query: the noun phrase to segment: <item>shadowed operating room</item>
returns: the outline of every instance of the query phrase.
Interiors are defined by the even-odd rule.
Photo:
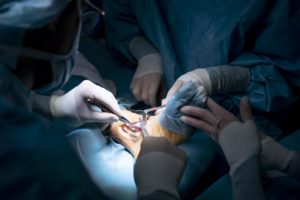
[[[300,199],[300,128],[299,123],[300,101],[300,0],[251,1],[173,0],[158,1],[144,0],[0,0],[0,199],[114,199],[190,199],[205,200]]]

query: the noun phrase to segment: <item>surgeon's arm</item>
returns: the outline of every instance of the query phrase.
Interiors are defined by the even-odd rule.
[[[137,68],[131,83],[130,87],[133,94],[136,99],[143,102],[148,105],[155,106],[157,105],[156,98],[157,100],[157,95],[162,78],[162,60],[159,52],[150,41],[145,38],[143,32],[140,28],[131,5],[131,1],[123,0],[112,0],[110,1],[104,1],[104,8],[106,12],[105,22],[106,28],[108,45],[122,55],[126,57],[134,63],[137,63]]]
[[[247,88],[250,78],[250,70],[247,68],[239,66],[223,65],[218,66],[214,66],[205,68],[199,68],[191,71],[179,77],[168,92],[167,96],[163,104],[166,104],[169,100],[179,89],[183,85],[189,82],[193,82],[198,88],[202,88],[203,92],[208,96],[211,96],[219,94],[227,94],[239,92],[243,92]]]
[[[253,120],[248,120],[243,123],[236,121],[232,122],[223,129],[220,133],[219,139],[219,143],[225,155],[227,161],[230,167],[229,173],[231,178],[233,191],[233,198],[236,200],[240,200],[255,199],[260,200],[264,199],[264,194],[263,192],[260,174],[260,150],[261,146],[260,141],[258,137],[258,132],[256,128],[255,124]]]
[[[134,178],[137,186],[138,194],[138,199],[144,199],[142,200],[153,199],[164,199],[171,200],[180,199],[180,197],[177,188],[178,182],[179,182],[186,164],[186,156],[184,152],[169,142],[164,138],[146,137],[143,142],[142,141],[141,150],[136,162],[134,170]]]
[[[125,0],[112,0],[108,1],[104,1],[105,18],[104,19],[105,25],[106,37],[109,47],[115,50],[135,63],[135,59],[129,50],[129,45],[133,39],[140,35],[143,35],[139,27],[130,4],[131,1]]]
[[[251,112],[247,98],[244,98],[241,102],[240,110],[242,118],[244,122],[240,122],[236,117],[213,101],[212,99],[208,98],[207,102],[208,110],[203,109],[191,106],[186,106],[181,109],[184,115],[182,119],[185,123],[201,129],[208,133],[215,141],[219,143],[225,155],[227,161],[230,167],[230,174],[232,182],[233,196],[235,200],[259,199],[264,199],[264,195],[260,175],[260,159],[261,145],[258,132],[255,124],[252,118]]]
[[[137,61],[137,68],[133,77],[130,87],[135,98],[139,101],[143,101],[146,105],[157,106],[156,98],[157,99],[158,92],[162,78],[163,71],[162,68],[162,59],[160,54],[157,49],[153,46],[149,40],[142,36],[137,36],[130,42],[129,46],[130,52],[134,57]]]

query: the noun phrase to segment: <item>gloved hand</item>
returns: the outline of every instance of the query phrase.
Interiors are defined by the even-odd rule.
[[[208,96],[206,103],[207,109],[193,106],[185,106],[181,108],[182,115],[181,120],[185,123],[194,127],[204,130],[207,134],[215,140],[213,141],[219,142],[220,133],[229,125],[233,123],[241,122],[231,113],[223,108],[215,102],[210,98]],[[244,121],[249,121],[252,117],[251,110],[249,106],[249,102],[248,98],[244,98],[241,100],[240,111],[241,115]]]
[[[130,88],[134,96],[138,101],[142,101],[146,104],[148,105],[155,106],[157,105],[157,94],[161,83],[162,77],[162,62],[159,54],[155,53],[151,54],[149,54],[144,56],[138,60],[138,66],[135,73],[131,83]]]
[[[166,105],[168,101],[185,82],[191,81],[195,83],[198,87],[202,86],[207,96],[214,95],[220,93],[226,93],[239,92],[243,90],[247,87],[250,77],[249,69],[237,66],[222,65],[224,66],[219,66],[211,67],[200,69],[196,69],[183,75],[179,77],[168,92],[166,97],[161,104]]]
[[[50,102],[50,110],[52,115],[55,119],[59,119],[66,120],[66,123],[72,124],[74,126],[79,126],[87,122],[91,122],[110,123],[118,120],[118,116],[122,116],[122,113],[120,109],[117,101],[112,93],[101,87],[96,85],[89,81],[85,80],[79,85],[67,93],[61,96],[52,96]],[[99,112],[92,110],[89,103],[87,103],[87,99],[92,99],[112,112],[113,113],[105,112]]]
[[[215,141],[219,143],[225,155],[227,161],[230,167],[230,171],[229,171],[231,178],[233,193],[233,199],[264,199],[264,194],[262,189],[262,185],[260,177],[260,159],[261,145],[258,131],[254,122],[252,119],[252,115],[247,98],[242,99],[240,107],[240,113],[244,122],[240,122],[236,117],[213,101],[212,99],[208,98],[207,105],[209,110],[188,106],[182,108],[181,111],[187,115],[182,117],[182,120],[186,123],[206,131]]]
[[[138,199],[166,199],[163,197],[168,197],[171,199],[180,199],[177,189],[178,182],[179,182],[186,164],[186,156],[184,152],[169,142],[166,138],[160,137],[146,137],[143,141],[141,145],[141,150],[135,164],[134,171],[134,178],[137,186],[138,192]]]
[[[205,105],[206,97],[205,93],[202,86],[201,87],[197,87],[193,82],[189,81],[178,90],[175,95],[171,98],[166,106],[163,110],[159,112],[158,117],[158,122],[161,126],[170,131],[189,137],[194,131],[194,127],[193,127],[182,122],[181,118],[182,114],[180,110],[183,106],[190,105],[196,106],[198,107],[202,107]]]
[[[143,101],[146,105],[156,106],[157,104],[156,100],[158,91],[161,83],[163,70],[162,69],[162,60],[159,52],[153,45],[149,40],[142,36],[137,36],[131,41],[129,45],[129,49],[134,58],[138,61],[138,65],[132,81],[130,87],[133,94],[135,98],[139,101]]]
[[[238,121],[240,120],[235,120],[231,122],[223,128],[218,131],[220,131],[218,141],[222,148],[227,160],[229,165],[232,167],[236,165],[238,166],[242,163],[249,159],[255,159],[258,165],[260,160],[261,146],[260,137],[255,123],[252,119],[252,115],[251,110],[249,106],[248,98],[242,98],[240,106],[240,111],[243,122]],[[214,114],[217,115],[218,111],[219,110],[215,110]]]

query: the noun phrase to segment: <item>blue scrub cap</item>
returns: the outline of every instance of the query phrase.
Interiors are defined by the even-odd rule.
[[[21,0],[23,1],[17,0],[0,0],[0,25],[6,25],[15,27],[30,28],[35,28],[40,27],[48,23],[52,19],[60,13],[66,6],[70,0]]]

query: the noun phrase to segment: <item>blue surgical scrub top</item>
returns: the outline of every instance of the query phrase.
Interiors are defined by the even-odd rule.
[[[129,43],[136,37],[140,35],[145,36],[160,52],[163,62],[163,70],[169,88],[179,76],[193,69],[228,64],[246,67],[251,70],[251,79],[245,93],[231,96],[237,106],[241,96],[246,95],[250,97],[251,106],[259,111],[272,112],[284,109],[298,99],[296,94],[300,86],[300,42],[299,38],[300,32],[300,2],[296,0],[263,1],[259,0],[247,1],[226,0],[222,1],[214,0],[205,0],[201,1],[195,0],[167,0],[163,1],[145,0],[112,0],[104,2],[105,18],[108,43],[111,48],[136,63],[129,51]]]

